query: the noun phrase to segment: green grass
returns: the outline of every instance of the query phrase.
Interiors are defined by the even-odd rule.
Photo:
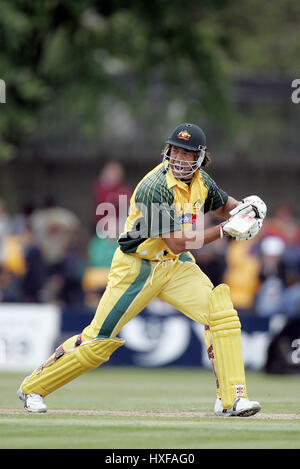
[[[50,412],[45,414],[12,413],[13,409],[22,409],[22,403],[16,398],[16,390],[25,375],[18,373],[0,373],[1,386],[0,443],[0,449],[115,449],[149,448],[174,449],[300,449],[300,418],[287,419],[285,414],[300,414],[300,376],[269,376],[262,373],[247,372],[248,391],[251,398],[259,400],[262,405],[262,414],[283,414],[281,419],[241,418],[214,418],[212,411],[215,399],[213,374],[207,371],[186,369],[144,369],[103,367],[98,370],[89,372],[45,398]],[[202,412],[210,415],[200,417],[180,415],[167,416],[122,415],[122,411],[137,411]],[[69,410],[120,411],[121,415],[108,415],[73,413],[50,413],[54,409]]]

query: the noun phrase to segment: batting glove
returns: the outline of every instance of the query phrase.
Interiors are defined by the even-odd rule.
[[[239,241],[253,239],[257,235],[261,228],[263,223],[261,219],[255,219],[249,220],[249,227],[245,232],[244,229],[245,229],[244,224],[244,220],[242,220],[245,215],[238,214],[226,221],[220,224],[220,238],[222,239],[225,235],[231,238]],[[230,221],[235,220],[239,222],[241,217],[242,223],[239,228],[239,223],[236,223],[235,222],[235,226],[230,226]],[[239,233],[240,230],[240,235]]]
[[[262,220],[258,219],[256,219],[255,222],[255,224],[250,228],[248,232],[240,236],[236,236],[235,239],[235,240],[240,241],[252,239],[258,234],[261,228],[263,223]]]
[[[253,195],[247,197],[243,199],[242,203],[246,204],[250,203],[252,207],[256,213],[256,218],[258,218],[262,220],[264,220],[267,212],[267,207],[266,205],[261,198],[255,195]]]

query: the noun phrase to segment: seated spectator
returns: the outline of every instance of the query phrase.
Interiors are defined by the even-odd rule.
[[[282,238],[277,236],[267,236],[262,240],[260,245],[261,261],[261,267],[259,277],[261,284],[260,288],[257,294],[255,309],[257,315],[267,317],[279,313],[279,306],[280,298],[285,287],[286,278],[285,277],[285,268],[283,260],[282,261],[286,245]]]
[[[46,270],[46,280],[41,294],[43,302],[59,302],[71,304],[83,302],[83,293],[81,283],[85,265],[77,245],[78,235],[81,229],[81,225],[79,219],[74,213],[67,209],[58,205],[52,198],[48,198],[44,208],[35,212],[31,217],[33,233],[41,250]]]
[[[58,205],[52,197],[50,197],[46,200],[44,208],[35,211],[32,216],[31,223],[33,233],[42,251],[45,263],[49,267],[49,271],[55,271],[60,268],[60,264],[63,260],[65,256],[67,247],[72,242],[80,228],[80,222],[78,218],[74,213],[67,209]]]

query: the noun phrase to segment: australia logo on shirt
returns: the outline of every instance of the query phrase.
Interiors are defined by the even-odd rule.
[[[197,214],[188,213],[181,215],[180,220],[181,224],[185,224],[189,223],[190,224],[194,224],[197,218]]]

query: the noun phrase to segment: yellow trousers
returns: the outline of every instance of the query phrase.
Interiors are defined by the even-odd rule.
[[[209,325],[210,329],[206,328],[205,340],[213,368],[217,376],[217,396],[221,398],[224,407],[230,408],[238,396],[247,397],[240,337],[240,323],[231,301],[228,287],[222,284],[213,290],[213,285],[209,279],[186,253],[175,260],[159,261],[149,261],[132,254],[125,254],[118,248],[114,256],[106,290],[102,297],[92,322],[85,328],[80,336],[75,336],[65,341],[47,361],[22,383],[22,390],[25,394],[38,393],[45,396],[85,372],[98,366],[107,361],[113,352],[125,342],[116,337],[122,327],[142,310],[156,297],[170,304],[191,319],[204,325]]]
[[[126,323],[134,317],[156,297],[172,305],[178,310],[193,320],[203,324],[208,324],[209,297],[213,286],[209,279],[194,262],[185,255],[178,259],[161,262],[144,260],[135,255],[125,254],[118,248],[114,256],[106,290],[103,295],[91,324],[83,330],[84,338],[92,339],[97,337],[104,338],[114,338]]]

